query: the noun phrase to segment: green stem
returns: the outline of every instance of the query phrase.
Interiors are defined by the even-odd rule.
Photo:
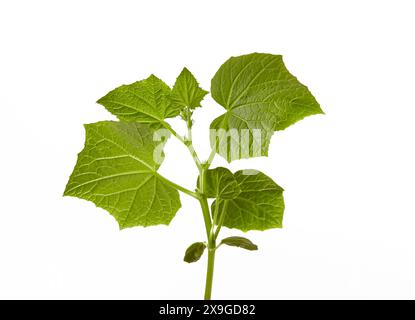
[[[213,227],[216,226],[218,221],[217,220],[218,215],[219,211],[219,207],[220,199],[217,199],[214,209],[213,214]]]
[[[190,196],[194,197],[192,198],[200,199],[200,195],[199,194],[188,189],[177,184],[166,178],[162,176],[157,173],[155,173],[158,177],[166,183],[175,188]]]
[[[172,134],[181,142],[186,146],[195,162],[199,170],[200,170],[202,166],[201,162],[196,153],[193,146],[192,141],[190,138],[190,140],[180,135],[171,127],[169,123],[162,121],[162,125]],[[190,136],[191,138],[191,133],[190,132]]]
[[[205,226],[207,236],[208,240],[209,240],[211,233],[212,228],[212,224],[210,216],[210,212],[207,200],[204,196],[199,196],[199,200],[203,215]]]
[[[212,287],[213,279],[214,266],[215,254],[215,249],[208,249],[208,261],[206,278],[206,282],[204,299],[206,300],[210,300],[211,298]]]
[[[163,126],[165,128],[172,134],[180,141],[185,144],[185,139],[180,135],[172,128],[170,124],[164,121],[161,121],[161,123]]]
[[[208,165],[209,167],[210,165],[213,161],[214,158],[216,154],[216,142],[214,148],[212,148],[211,152],[207,161],[206,162]]]
[[[228,201],[226,200],[225,199],[221,213],[220,219],[218,223],[214,237],[215,241],[216,240],[218,236],[222,226],[224,220],[226,209],[227,211]],[[217,206],[219,206],[219,203],[217,203]]]
[[[212,150],[207,161],[205,163],[201,163],[192,144],[191,119],[187,119],[187,128],[188,130],[187,137],[180,136],[168,123],[163,121],[163,126],[167,129],[180,141],[185,145],[191,154],[199,171],[199,183],[197,192],[193,192],[172,182],[167,179],[162,177],[164,181],[180,190],[181,191],[193,197],[198,199],[202,210],[208,242],[208,258],[204,299],[208,300],[211,299],[212,286],[213,280],[214,265],[216,246],[216,241],[218,230],[215,231],[215,223],[212,224],[212,220],[208,203],[205,193],[206,187],[206,174],[216,154],[216,146]],[[217,216],[217,209],[215,214]],[[220,223],[219,228],[220,230]]]
[[[193,158],[198,169],[200,170],[202,166],[202,164],[198,157],[196,152],[194,148],[191,140],[186,140],[185,143]]]
[[[207,237],[209,241],[209,239],[211,234],[212,226],[212,221],[210,215],[210,211],[206,196],[204,195],[206,186],[206,169],[202,167],[199,172],[199,184],[198,188],[199,196],[199,200],[203,214],[206,231]]]
[[[211,219],[210,212],[206,196],[205,197],[206,181],[206,175],[208,168],[209,164],[205,164],[200,171],[199,180],[199,185],[198,187],[201,197],[199,200],[201,205],[204,217],[206,230],[208,241],[208,259],[204,298],[208,301],[211,297],[212,286],[213,278],[214,264],[216,244],[214,234],[214,226]]]

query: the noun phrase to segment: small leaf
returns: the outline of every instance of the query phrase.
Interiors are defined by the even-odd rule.
[[[86,133],[86,140],[84,149],[78,154],[78,160],[64,192],[64,196],[72,196],[92,201],[98,206],[108,211],[117,221],[121,229],[136,226],[147,226],[170,223],[181,205],[178,191],[169,184],[157,172],[162,160],[162,154],[158,162],[154,156],[156,148],[163,147],[163,143],[152,140],[154,132],[147,124],[104,121],[85,125]]]
[[[128,122],[132,121],[151,124],[163,122],[167,118],[171,118],[176,116],[181,112],[177,105],[171,103],[171,89],[162,80],[152,75],[146,79],[127,85],[123,85],[111,91],[107,95],[96,101],[120,119]]]
[[[202,242],[196,242],[189,246],[185,253],[184,260],[186,262],[190,263],[195,262],[199,260],[203,254],[206,247],[206,245]]]
[[[258,249],[257,245],[253,244],[249,239],[242,237],[236,236],[232,236],[234,237],[229,237],[222,240],[221,243],[229,246],[233,246],[242,248],[248,250],[258,250]]]
[[[205,195],[210,198],[233,199],[238,196],[241,191],[237,181],[231,171],[227,169],[222,167],[217,167],[219,168],[211,169],[206,171],[206,186]],[[200,176],[198,179],[197,185],[199,185]]]
[[[194,109],[201,106],[200,104],[204,97],[208,92],[202,89],[193,75],[187,68],[184,68],[176,80],[176,81],[172,90],[172,95],[174,102],[181,110],[187,107]]]
[[[227,200],[220,201],[218,210],[219,214],[219,222],[221,214],[225,214],[223,221],[223,226],[230,228],[235,228],[245,232],[251,230],[264,230],[274,228],[282,228],[282,223],[284,208],[283,189],[279,186],[270,178],[261,172],[254,170],[242,170],[235,173],[234,175],[241,189],[241,193],[235,199]],[[212,212],[214,212],[217,201],[212,202]],[[225,201],[227,202],[227,206],[223,206]]]
[[[275,55],[259,53],[254,53],[236,57],[232,57],[221,66],[211,81],[211,93],[213,98],[226,109],[226,113],[214,120],[211,125],[211,142],[212,148],[216,147],[217,152],[229,162],[238,159],[268,155],[268,148],[273,131],[282,130],[307,116],[323,113],[318,103],[306,86],[300,83],[286,68],[280,55]]]

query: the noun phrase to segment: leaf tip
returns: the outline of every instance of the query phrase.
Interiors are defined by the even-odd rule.
[[[156,76],[157,75],[151,74],[144,80],[155,81],[161,81],[161,79]]]
[[[67,190],[67,187],[66,187],[62,195],[62,197],[70,196]]]
[[[180,72],[183,73],[191,73],[189,69],[187,67],[183,67],[182,71]]]
[[[109,94],[111,94],[112,91],[110,91],[110,92],[103,96],[97,100],[96,99],[96,103],[101,105],[105,107],[105,103],[107,98]]]

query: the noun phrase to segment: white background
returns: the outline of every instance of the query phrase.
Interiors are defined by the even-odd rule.
[[[412,1],[165,1],[2,1],[0,5],[0,104],[1,108],[0,209],[0,298],[117,298],[140,299],[161,298],[194,299],[203,297],[206,256],[199,263],[187,264],[182,261],[184,251],[191,242],[205,240],[202,219],[197,202],[182,195],[183,206],[169,227],[134,228],[120,231],[114,219],[103,210],[84,200],[62,197],[63,190],[84,142],[83,124],[115,118],[94,102],[116,86],[142,79],[153,73],[172,85],[183,66],[187,66],[197,77],[203,88],[209,89],[211,78],[222,63],[231,56],[255,52],[282,54],[289,70],[308,86],[327,114],[307,118],[273,137],[269,157],[231,163],[231,169],[258,168],[285,188],[286,207],[284,228],[246,234],[261,248],[256,253],[225,247],[217,253],[213,298],[287,299],[292,298],[415,298],[415,209],[414,192],[415,82],[414,5]],[[171,139],[166,149],[167,159],[160,171],[173,180],[193,189],[197,172],[185,149]],[[196,148],[204,159],[209,152],[208,126],[223,110],[210,97],[196,113]],[[226,230],[223,235],[241,235],[238,231]],[[214,165],[226,165],[224,160],[217,158]]]

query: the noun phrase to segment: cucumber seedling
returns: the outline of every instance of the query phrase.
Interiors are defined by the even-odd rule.
[[[264,173],[250,169],[233,172],[224,167],[210,168],[216,153],[229,162],[244,158],[267,156],[271,138],[274,132],[284,129],[307,116],[323,113],[318,103],[308,89],[287,70],[280,55],[254,53],[228,59],[219,69],[212,79],[210,93],[214,100],[224,108],[224,112],[210,124],[210,137],[211,153],[206,161],[201,161],[194,148],[192,138],[193,114],[208,92],[202,89],[188,68],[183,69],[172,88],[154,75],[143,80],[116,88],[97,101],[117,117],[120,121],[104,121],[85,125],[86,139],[84,149],[79,153],[77,162],[63,195],[85,199],[108,211],[117,221],[121,229],[138,226],[168,225],[181,206],[179,192],[192,197],[199,203],[206,231],[206,238],[189,246],[185,253],[184,262],[197,262],[206,250],[207,254],[207,272],[204,299],[211,299],[215,253],[221,245],[233,246],[249,250],[257,250],[257,246],[245,238],[236,236],[219,240],[221,227],[235,228],[243,231],[281,228],[284,210],[283,189]],[[164,159],[163,147],[171,135],[186,146],[199,172],[194,190],[188,189],[159,174],[158,170]],[[184,135],[179,134],[166,120],[179,116],[186,123],[187,131]]]

